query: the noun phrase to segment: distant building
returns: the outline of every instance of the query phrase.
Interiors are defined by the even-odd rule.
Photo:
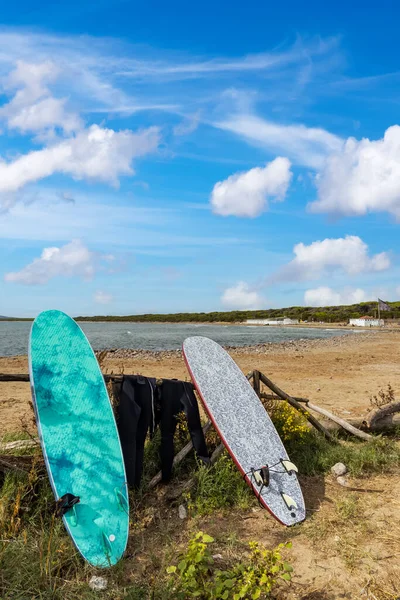
[[[353,326],[364,327],[376,327],[383,326],[384,324],[384,320],[382,319],[377,319],[372,317],[366,316],[354,319],[350,319],[349,324]]]
[[[300,324],[298,319],[292,319],[284,317],[286,318],[268,319],[247,319],[245,322],[246,325],[282,325],[280,326]]]

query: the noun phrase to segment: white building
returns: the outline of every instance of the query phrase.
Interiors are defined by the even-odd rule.
[[[247,319],[245,322],[246,325],[282,325],[280,326],[300,324],[298,319],[281,318],[276,319]]]
[[[384,320],[382,319],[377,319],[372,317],[366,316],[363,317],[354,319],[350,319],[349,324],[353,326],[364,327],[376,327],[383,326],[384,324]]]

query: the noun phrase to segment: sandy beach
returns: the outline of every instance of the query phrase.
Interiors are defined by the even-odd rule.
[[[391,469],[357,476],[350,473],[347,486],[342,488],[331,474],[299,476],[308,512],[305,523],[290,529],[283,528],[255,504],[247,510],[218,511],[209,515],[181,521],[176,506],[165,498],[169,486],[159,487],[146,496],[146,501],[136,509],[128,550],[135,558],[134,563],[127,559],[125,568],[137,578],[155,576],[164,560],[164,551],[171,543],[175,549],[185,544],[193,529],[199,528],[220,539],[240,540],[240,545],[250,540],[257,540],[269,548],[290,540],[293,546],[288,555],[294,571],[291,587],[277,597],[289,600],[333,600],[337,598],[364,598],[372,600],[392,600],[397,597],[399,576],[398,566],[400,522],[397,509],[400,490],[398,468],[395,464]],[[400,331],[390,330],[360,333],[322,340],[300,341],[243,348],[229,349],[245,374],[254,369],[260,369],[282,388],[293,395],[306,397],[344,418],[350,418],[365,414],[370,406],[370,397],[391,384],[396,396],[400,398]],[[189,379],[180,351],[156,352],[125,350],[104,352],[100,357],[103,373],[139,373],[150,376]],[[29,383],[4,383],[0,384],[0,435],[20,432],[22,423],[30,423],[31,431],[35,433],[31,420]],[[28,373],[27,356],[0,358],[0,373]],[[226,544],[221,546],[221,552],[227,552]]]
[[[244,373],[257,369],[263,372],[283,389],[292,395],[306,397],[323,407],[343,416],[356,416],[364,414],[369,408],[369,398],[390,383],[394,390],[400,390],[400,330],[379,330],[352,334],[348,336],[314,340],[302,340],[280,344],[267,344],[253,347],[229,348],[230,352]],[[185,379],[189,377],[180,351],[151,352],[138,350],[119,350],[108,352],[102,360],[103,373],[143,374],[147,376]],[[21,421],[30,417],[29,403],[30,397],[29,384],[16,382],[0,382],[0,434],[18,431],[21,427]],[[28,364],[26,356],[0,357],[0,373],[28,373]]]

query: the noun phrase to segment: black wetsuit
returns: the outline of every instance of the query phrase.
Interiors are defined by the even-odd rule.
[[[186,416],[189,432],[198,457],[205,463],[210,462],[204,436],[201,425],[197,402],[191,384],[176,380],[163,380],[160,385],[156,385],[156,379],[139,376],[124,376],[122,385],[119,394],[119,404],[117,422],[126,470],[128,484],[133,487],[138,488],[140,484],[143,468],[144,443],[149,430],[152,436],[158,423],[161,431],[161,442],[160,453],[162,469],[162,480],[167,482],[171,478],[174,453],[174,435],[176,428],[178,414],[183,411]]]

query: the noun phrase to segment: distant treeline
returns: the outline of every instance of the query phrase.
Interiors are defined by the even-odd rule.
[[[246,311],[239,311],[200,313],[149,314],[122,316],[105,316],[77,317],[76,321],[119,321],[142,322],[170,322],[174,323],[191,322],[226,322],[231,323],[244,321],[248,319],[269,319],[285,317],[311,322],[328,322],[332,323],[345,322],[352,318],[358,318],[364,316],[377,316],[377,302],[366,302],[347,306],[311,307],[303,307],[299,306],[277,309]],[[388,303],[391,310],[380,313],[383,319],[400,319],[400,302]]]

